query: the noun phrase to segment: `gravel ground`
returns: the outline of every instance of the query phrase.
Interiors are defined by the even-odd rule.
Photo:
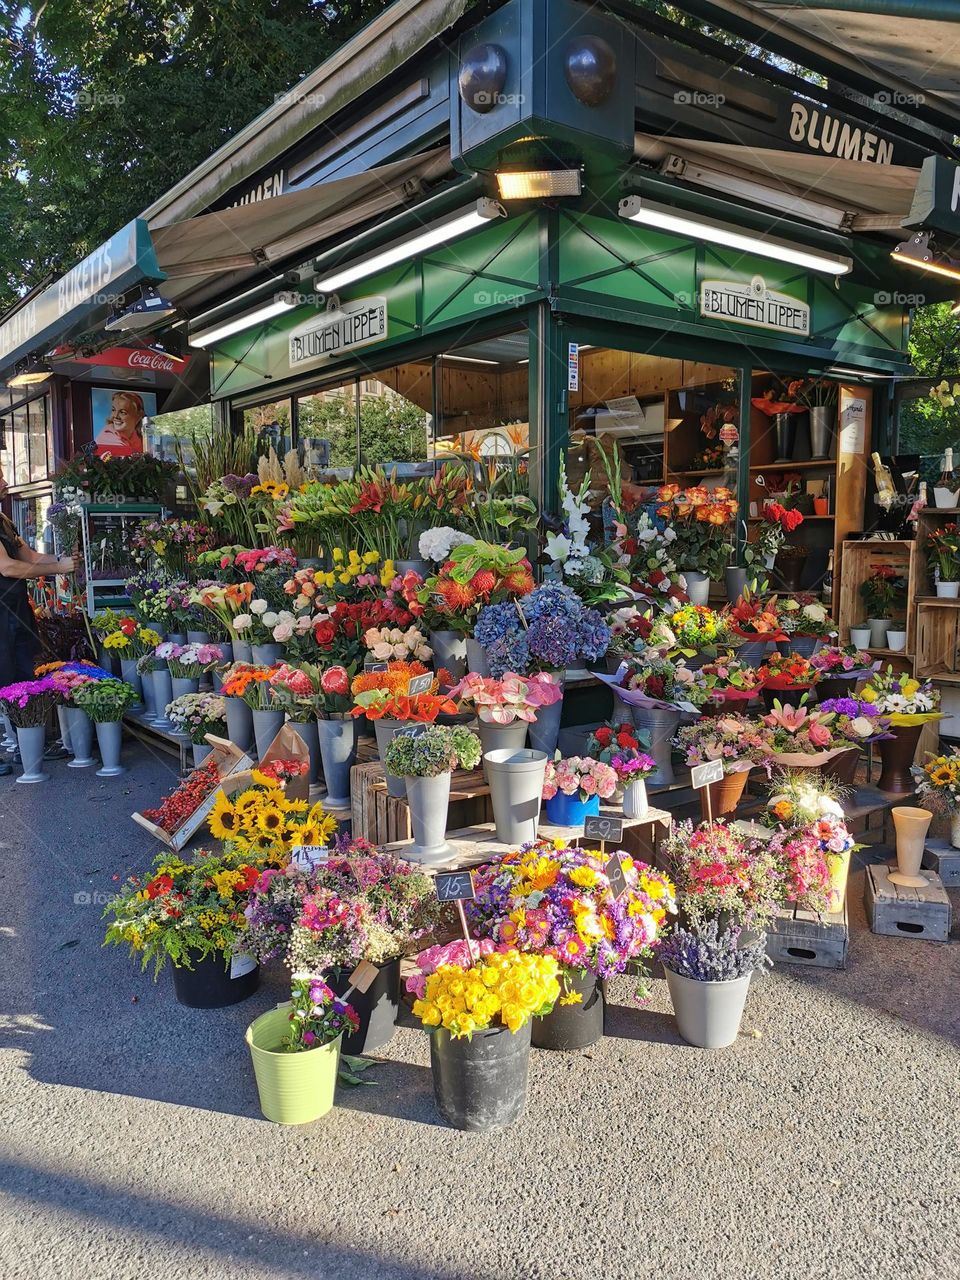
[[[108,782],[54,763],[47,786],[22,787],[0,780],[0,936],[4,995],[0,1034],[3,1208],[0,1212],[0,1277],[52,1280],[284,1277],[594,1280],[898,1277],[960,1277],[958,1063],[960,946],[875,937],[867,930],[862,909],[862,870],[852,879],[850,968],[842,973],[781,967],[751,991],[742,1037],[727,1051],[702,1052],[679,1041],[662,979],[644,1008],[633,1006],[627,981],[613,984],[608,1036],[588,1052],[532,1055],[528,1109],[520,1124],[497,1136],[463,1135],[444,1126],[433,1107],[427,1037],[407,1019],[374,1071],[376,1087],[338,1091],[337,1108],[315,1126],[288,1130],[262,1121],[242,1034],[247,1023],[281,997],[275,976],[248,1003],[223,1011],[191,1011],[174,1003],[168,974],[155,984],[117,950],[101,950],[98,897],[114,890],[112,875],[146,868],[155,846],[127,817],[170,787],[168,760],[127,745],[131,774]]]

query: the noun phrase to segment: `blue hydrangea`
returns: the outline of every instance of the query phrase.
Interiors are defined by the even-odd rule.
[[[530,652],[528,646],[526,633],[518,626],[517,630],[509,632],[486,649],[487,659],[493,676],[499,680],[508,671],[525,675],[530,665]]]
[[[530,624],[526,637],[531,657],[535,658],[540,664],[557,669],[565,668],[577,660],[577,627],[567,618],[563,616],[542,617]]]
[[[584,610],[581,599],[573,589],[563,584],[546,583],[537,588],[522,600],[523,613],[529,623],[545,617],[565,616],[571,620],[578,620]]]
[[[475,639],[485,648],[490,648],[510,633],[523,628],[514,604],[502,603],[486,606],[480,610],[474,632]]]
[[[589,608],[584,610],[580,623],[578,640],[579,656],[589,661],[595,661],[605,655],[609,647],[611,636],[610,630],[599,611]]]

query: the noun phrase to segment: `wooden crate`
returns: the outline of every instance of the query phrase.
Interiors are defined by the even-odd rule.
[[[168,847],[178,851],[183,849],[211,812],[219,792],[235,790],[239,777],[252,767],[254,762],[230,741],[209,734],[206,739],[213,748],[204,765],[212,761],[217,765],[222,785],[213,790],[180,828],[170,834],[139,813],[131,814],[133,821],[148,831]]]
[[[960,601],[950,600],[917,602],[916,646],[916,673],[918,677],[930,678],[948,683],[960,682]]]
[[[931,870],[937,874],[945,888],[960,888],[960,849],[956,848],[947,840],[932,839],[927,841],[923,857],[923,867]]]
[[[362,837],[377,845],[387,845],[412,839],[407,799],[389,797],[381,764],[378,760],[365,764],[357,764],[351,769],[352,833],[354,837]],[[471,771],[455,771],[451,783],[449,825],[459,827],[487,821],[493,816],[489,788],[480,769]]]
[[[892,868],[881,864],[866,866],[864,899],[868,921],[873,932],[882,935],[946,942],[949,937],[951,922],[951,903],[938,876],[932,871],[924,872],[929,884],[923,888],[912,888],[896,884],[888,879]]]
[[[834,969],[846,969],[849,933],[846,900],[842,911],[819,916],[815,913],[798,907],[780,909],[767,931],[767,952],[773,962]]]
[[[841,645],[850,644],[850,628],[865,624],[865,607],[860,594],[860,587],[877,569],[884,566],[891,567],[904,576],[907,582],[907,608],[899,614],[899,621],[905,617],[907,636],[906,650],[899,654],[886,649],[871,651],[880,656],[903,659],[915,653],[915,613],[910,604],[917,594],[917,547],[915,541],[846,541],[842,542],[839,567],[840,576],[838,621]]]
[[[498,840],[493,822],[447,832],[447,839],[452,851],[451,856],[442,863],[425,866],[424,870],[431,874],[440,871],[455,870],[476,866],[502,858],[505,854],[515,851],[516,846]],[[658,844],[661,837],[670,833],[672,822],[671,814],[663,810],[651,808],[643,818],[624,820],[623,850],[640,858],[648,846]],[[575,828],[541,824],[538,830],[538,837],[550,840],[560,838],[578,844],[582,839]],[[388,851],[402,858],[410,839],[388,846]],[[622,813],[609,809],[609,816],[622,817]],[[613,848],[608,846],[606,853],[613,853]],[[651,860],[648,853],[643,860]]]

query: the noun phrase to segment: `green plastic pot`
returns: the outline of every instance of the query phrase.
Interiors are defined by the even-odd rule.
[[[295,1053],[285,1052],[282,1047],[282,1039],[289,1031],[289,1011],[292,1006],[289,1001],[260,1016],[246,1029],[245,1038],[251,1053],[262,1112],[266,1119],[279,1124],[293,1125],[310,1123],[326,1115],[333,1107],[342,1037],[321,1046]]]

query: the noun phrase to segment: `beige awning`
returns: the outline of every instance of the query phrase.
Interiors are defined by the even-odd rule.
[[[331,181],[300,191],[209,213],[151,231],[159,267],[166,273],[163,294],[190,311],[214,293],[221,295],[299,254],[306,256],[325,242],[396,208],[414,196],[423,184],[452,174],[448,150],[439,148],[361,173]]]
[[[802,152],[759,148],[731,143],[637,134],[635,140],[636,158],[661,166],[660,171],[709,189],[712,182],[715,195],[744,196],[750,184],[782,193],[784,199],[778,210],[817,220],[818,205],[825,224],[852,230],[896,230],[909,211],[920,172],[917,168],[870,163]],[[727,188],[715,179],[717,174],[729,177]]]

